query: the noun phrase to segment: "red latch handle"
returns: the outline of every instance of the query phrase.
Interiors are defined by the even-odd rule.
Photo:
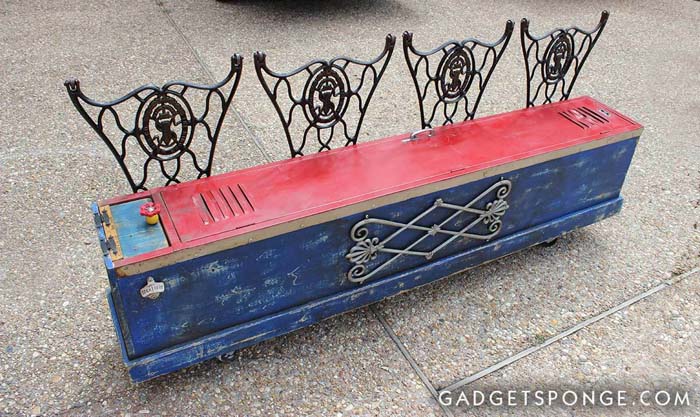
[[[157,215],[161,212],[161,207],[159,203],[151,202],[150,202],[143,204],[140,208],[140,215],[148,217]]]
[[[146,223],[150,225],[158,224],[159,220],[159,214],[161,210],[161,207],[159,203],[150,202],[143,204],[140,208],[140,215],[145,217]]]

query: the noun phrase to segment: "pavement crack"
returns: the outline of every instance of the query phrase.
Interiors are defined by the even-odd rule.
[[[165,5],[162,0],[155,0],[156,4],[161,10],[170,24],[176,31],[192,54],[204,72],[211,84],[216,84],[217,81],[213,74],[189,39],[185,34],[182,29],[176,22]],[[268,162],[273,162],[273,159],[263,146],[262,142],[245,120],[239,111],[235,107],[233,101],[230,105],[229,109],[234,115],[240,124],[242,125],[248,136],[259,150],[267,161]]]

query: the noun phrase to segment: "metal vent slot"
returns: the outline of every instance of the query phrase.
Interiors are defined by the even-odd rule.
[[[253,213],[255,209],[248,195],[240,184],[232,185],[224,185],[218,188],[197,194],[192,197],[193,203],[198,210],[201,221],[206,225]]]
[[[577,126],[583,129],[586,129],[605,124],[611,122],[608,118],[610,114],[606,111],[602,109],[598,112],[595,111],[585,106],[583,106],[560,112],[559,113],[560,115]]]

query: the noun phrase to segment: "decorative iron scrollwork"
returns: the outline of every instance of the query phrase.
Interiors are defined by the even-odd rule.
[[[255,66],[259,81],[270,99],[281,121],[292,157],[304,155],[304,149],[310,138],[315,139],[319,151],[330,150],[332,141],[337,129],[342,131],[345,146],[355,144],[371,98],[389,62],[395,43],[395,36],[387,35],[384,49],[378,57],[370,61],[361,61],[345,57],[313,61],[288,73],[278,73],[268,68],[265,54],[257,51],[254,56]],[[295,91],[298,80],[307,77],[302,91]],[[355,77],[348,75],[352,70]],[[303,113],[303,119],[298,113]]]
[[[568,99],[577,78],[590,52],[596,43],[606,24],[609,16],[608,11],[603,11],[599,23],[594,29],[587,31],[577,27],[561,28],[556,29],[540,37],[535,37],[529,33],[529,21],[524,18],[521,22],[521,43],[525,63],[527,79],[527,107],[559,101]]]
[[[108,102],[98,102],[84,95],[77,79],[69,79],[65,83],[71,101],[82,116],[106,144],[118,162],[134,192],[146,190],[152,165],[158,168],[168,184],[179,183],[183,159],[188,156],[197,178],[210,175],[215,148],[224,118],[239,83],[242,66],[242,57],[235,55],[231,57],[231,68],[227,76],[219,83],[209,86],[180,82],[171,82],[159,87],[152,84],[145,85],[116,100]],[[145,158],[139,169],[130,168],[133,155],[127,155],[129,149],[140,149],[144,154],[137,159]],[[126,126],[119,114],[131,113],[136,106],[133,126]],[[203,94],[203,104],[195,109],[192,95]],[[201,136],[203,144],[197,148],[202,150],[199,159],[193,142]],[[110,118],[112,130],[107,129]]]
[[[403,37],[404,56],[416,89],[421,117],[422,128],[433,127],[437,120],[443,125],[474,118],[483,93],[493,72],[510,40],[514,25],[513,21],[507,21],[504,33],[496,43],[487,43],[474,39],[467,39],[463,41],[450,41],[430,51],[425,52],[419,51],[413,46],[413,33],[404,32]],[[469,91],[475,86],[475,93],[470,96]]]
[[[354,225],[349,234],[355,244],[345,256],[353,265],[346,275],[350,282],[361,283],[371,278],[403,255],[420,256],[430,260],[441,250],[459,238],[475,239],[488,241],[498,234],[502,226],[502,219],[509,207],[506,198],[511,192],[512,184],[510,180],[502,179],[492,185],[464,206],[451,204],[438,199],[428,208],[406,223],[389,220],[367,217]],[[390,246],[393,241],[398,239],[401,234],[409,230],[423,232],[420,236],[404,247],[400,248]],[[437,224],[421,224],[421,220],[436,210],[447,210],[452,213]],[[450,236],[446,240],[436,243],[429,251],[413,249],[428,238],[437,235]],[[397,229],[383,238],[369,234],[372,224]],[[450,224],[454,224],[459,216],[472,216],[463,222],[465,226],[455,230],[449,228]],[[394,255],[377,265],[368,265],[383,253]],[[482,233],[471,233],[478,224],[486,225]],[[479,203],[485,201],[489,196],[493,197],[479,209]]]

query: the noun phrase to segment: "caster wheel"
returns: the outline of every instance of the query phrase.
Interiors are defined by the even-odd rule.
[[[231,352],[225,353],[221,355],[217,356],[217,360],[223,363],[231,363],[233,362],[238,358],[237,351],[233,351]]]
[[[554,238],[549,240],[548,240],[540,244],[540,246],[546,247],[550,247],[556,244],[557,243],[559,238]]]

